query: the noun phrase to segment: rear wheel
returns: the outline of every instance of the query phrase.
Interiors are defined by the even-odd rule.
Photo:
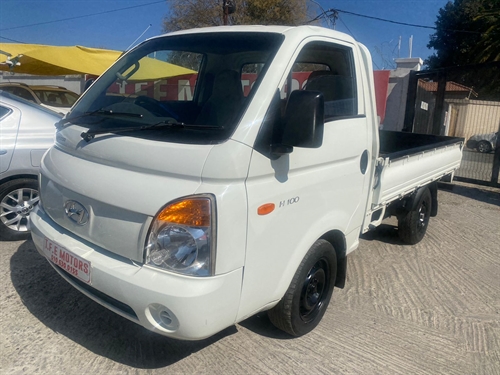
[[[30,213],[39,201],[38,184],[36,180],[30,179],[18,179],[7,182],[0,187],[0,238],[7,240],[23,240],[29,238],[30,234],[28,227]]]
[[[288,289],[281,301],[272,309],[268,313],[271,322],[278,328],[294,336],[300,336],[306,334],[316,327],[321,320],[325,312],[331,298],[335,282],[337,266],[335,250],[331,244],[324,240],[318,240],[310,249],[300,264]]]
[[[429,188],[425,188],[425,190],[421,195],[414,209],[405,214],[405,215],[398,218],[398,232],[399,236],[405,243],[413,245],[421,241],[425,234],[429,223],[432,205],[432,200]]]

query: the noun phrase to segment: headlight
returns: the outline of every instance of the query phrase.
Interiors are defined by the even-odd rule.
[[[200,195],[185,198],[167,204],[156,216],[151,226],[145,248],[145,264],[167,270],[188,275],[199,276],[209,276],[214,274],[215,269],[215,214],[214,210],[215,200],[213,196],[205,195]]]

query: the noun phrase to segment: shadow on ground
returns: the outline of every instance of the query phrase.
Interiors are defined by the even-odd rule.
[[[455,184],[439,183],[439,188],[448,192],[482,202],[498,206],[500,206],[500,189],[490,188],[485,188],[465,186]]]
[[[149,331],[115,314],[86,297],[64,281],[40,254],[36,250],[32,241],[25,241],[11,258],[10,265],[12,282],[27,309],[37,318],[50,329],[63,335],[98,355],[106,357],[114,361],[133,367],[146,369],[161,368],[172,364],[208,346],[229,335],[236,333],[237,329],[233,326],[205,340],[192,342],[169,339]]]
[[[237,324],[259,335],[274,339],[285,340],[294,339],[294,337],[277,328],[273,325],[269,319],[267,312],[261,312]]]
[[[408,245],[401,240],[398,234],[398,230],[397,226],[392,225],[388,224],[381,224],[375,229],[366,233],[361,235],[360,238],[367,241],[374,241],[374,240],[389,244],[398,245]]]

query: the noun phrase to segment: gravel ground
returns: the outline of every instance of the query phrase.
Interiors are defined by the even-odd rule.
[[[399,242],[393,220],[383,224],[377,231],[364,236],[359,249],[349,256],[347,285],[344,290],[336,289],[323,321],[314,331],[304,337],[292,339],[272,326],[265,313],[257,315],[206,340],[198,342],[185,342],[168,339],[150,332],[112,313],[79,293],[66,283],[35,250],[32,242],[0,242],[0,275],[4,281],[0,296],[0,374],[206,374],[500,374],[500,190],[461,185],[447,185],[439,191],[440,204],[438,217],[432,219],[426,237],[416,246],[406,246]]]

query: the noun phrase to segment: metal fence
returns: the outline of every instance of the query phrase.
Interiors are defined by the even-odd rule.
[[[418,71],[411,72],[410,76],[404,127],[403,131],[428,134],[455,136],[465,138],[465,144],[461,166],[455,175],[455,179],[476,184],[500,187],[499,171],[500,167],[500,62],[461,67],[454,67],[436,70]]]

